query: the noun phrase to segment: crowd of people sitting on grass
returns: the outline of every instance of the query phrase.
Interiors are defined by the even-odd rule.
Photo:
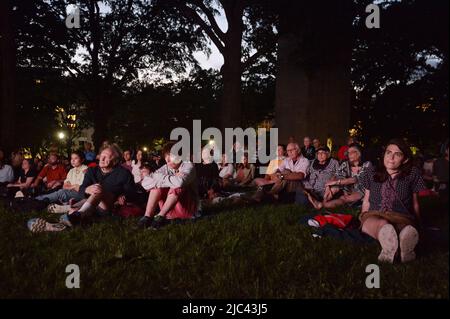
[[[96,155],[93,151],[91,143],[86,143],[84,151],[74,151],[68,159],[62,159],[55,153],[50,153],[44,166],[43,161],[24,158],[22,152],[13,152],[9,158],[0,149],[0,193],[3,199],[11,202],[29,198],[44,204],[49,213],[62,214],[58,223],[51,223],[42,218],[30,219],[27,227],[33,232],[56,231],[87,225],[100,218],[114,213],[123,216],[141,216],[135,227],[157,229],[169,222],[195,219],[205,213],[205,206],[226,202],[231,204],[292,203],[318,211],[344,206],[360,208],[361,213],[359,217],[362,232],[378,240],[382,249],[378,260],[392,263],[397,254],[403,263],[415,259],[415,248],[418,242],[421,219],[419,203],[419,196],[432,194],[448,202],[448,141],[441,159],[419,161],[413,157],[411,149],[403,139],[393,139],[386,144],[378,159],[367,159],[363,147],[352,138],[337,151],[337,158],[333,158],[330,149],[318,140],[305,137],[301,146],[291,137],[287,145],[278,145],[276,158],[269,162],[264,174],[260,174],[261,163],[250,161],[245,147],[234,143],[233,158],[241,148],[243,155],[237,165],[224,153],[218,163],[214,160],[210,149],[205,147],[201,153],[202,163],[195,164],[173,153],[174,142],[167,143],[159,153],[152,153],[149,159],[143,151],[121,150],[117,145],[106,141]]]

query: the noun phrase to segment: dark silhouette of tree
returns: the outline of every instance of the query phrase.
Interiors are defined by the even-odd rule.
[[[181,19],[154,7],[151,2],[140,0],[106,0],[102,1],[88,0],[77,1],[51,0],[46,7],[46,21],[35,25],[34,33],[45,33],[48,28],[61,31],[59,35],[64,38],[65,42],[49,41],[38,37],[36,41],[32,38],[27,38],[28,44],[47,52],[33,61],[40,60],[51,66],[64,68],[65,73],[78,83],[87,100],[95,128],[94,141],[97,146],[108,137],[111,109],[118,104],[113,99],[126,91],[139,76],[139,71],[150,68],[155,71],[170,68],[177,72],[182,72],[187,65],[196,63],[191,53],[204,48],[201,35],[192,31],[192,27],[186,19]],[[67,29],[65,23],[66,9],[69,4],[76,4],[80,11],[80,28]],[[73,48],[80,54],[77,59]]]
[[[381,3],[381,28],[377,30],[366,28],[362,19],[355,26],[355,36],[356,40],[353,52],[352,75],[352,82],[355,92],[353,100],[352,123],[359,127],[360,139],[367,144],[382,143],[394,136],[402,136],[407,138],[415,145],[429,152],[437,151],[438,143],[448,138],[448,52],[449,2],[443,1],[410,0],[401,2]]]
[[[16,118],[15,111],[15,82],[16,74],[15,70],[16,58],[16,50],[14,40],[14,31],[12,19],[13,19],[12,15],[13,1],[9,0],[0,1],[0,87],[0,112],[1,116],[0,121],[0,143],[5,152],[9,153],[14,146],[14,134]]]
[[[334,140],[334,144],[343,142],[349,126],[350,112],[350,76],[351,62],[353,5],[351,0],[322,2],[318,1],[293,1],[288,0],[278,2],[280,13],[280,23],[278,47],[278,62],[276,90],[276,105],[275,110],[276,124],[279,128],[280,139],[285,142],[290,135],[300,139],[307,135],[317,137],[324,142],[331,136]]]
[[[224,58],[224,63],[221,70],[223,85],[221,100],[220,124],[222,128],[242,125],[242,77],[244,72],[261,58],[273,56],[276,48],[276,34],[274,30],[276,15],[269,11],[269,1],[236,0],[161,0],[159,5],[170,6],[195,23],[216,46]],[[227,31],[222,31],[214,17],[218,12],[218,5],[223,9],[228,25]]]
[[[148,144],[152,139],[163,137],[168,139],[172,129],[179,127],[184,127],[191,131],[193,119],[201,119],[203,128],[213,124],[215,113],[219,111],[217,103],[221,89],[221,81],[217,71],[205,70],[195,67],[185,79],[165,84],[153,84],[137,87],[121,98],[122,107],[113,114],[112,122],[114,129],[114,134],[125,145],[136,147]],[[127,121],[123,121],[125,117]]]

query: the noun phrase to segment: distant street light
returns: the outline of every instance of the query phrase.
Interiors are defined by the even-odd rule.
[[[143,147],[143,151],[146,152],[148,151],[148,148],[147,147]]]
[[[58,138],[61,140],[62,140],[66,137],[65,136],[64,132],[59,132],[58,134]]]

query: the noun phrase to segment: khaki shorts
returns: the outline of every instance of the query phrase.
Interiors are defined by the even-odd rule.
[[[368,218],[372,217],[376,217],[381,218],[387,220],[391,224],[399,231],[405,227],[405,226],[410,225],[416,227],[416,223],[415,218],[399,213],[391,211],[368,211],[360,213],[359,219],[361,223],[361,227]]]
[[[290,193],[294,192],[299,189],[302,185],[301,181],[289,181],[283,180],[283,181],[275,183],[269,192],[271,194],[278,194],[282,191],[284,191]]]

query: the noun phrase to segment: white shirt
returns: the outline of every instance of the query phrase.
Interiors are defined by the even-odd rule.
[[[70,182],[71,185],[82,185],[84,179],[85,173],[88,168],[86,165],[80,165],[82,166],[76,168],[72,168],[68,173],[65,181],[63,182],[65,183]]]
[[[149,190],[153,188],[177,188],[181,187],[185,188],[194,196],[198,199],[196,172],[194,166],[193,162],[182,162],[180,166],[177,171],[174,170],[168,167],[167,164],[163,166],[153,173],[143,179],[141,185],[145,190]]]
[[[14,175],[12,167],[9,165],[5,164],[2,169],[1,167],[0,170],[0,183],[12,182],[14,179]]]
[[[284,155],[283,157],[277,158],[270,161],[265,173],[266,174],[270,175],[275,173],[279,167],[281,163],[285,160],[285,159]]]
[[[306,176],[310,163],[309,162],[305,157],[301,156],[300,156],[295,163],[292,159],[288,157],[284,159],[284,161],[279,165],[278,170],[280,172],[287,169],[295,173],[302,173]]]
[[[234,168],[233,164],[229,163],[222,167],[220,167],[219,176],[219,177],[223,178],[228,175],[233,178]]]
[[[141,182],[142,178],[141,177],[140,167],[141,165],[137,162],[133,160],[132,163],[132,174],[134,178],[134,182],[137,183]]]

